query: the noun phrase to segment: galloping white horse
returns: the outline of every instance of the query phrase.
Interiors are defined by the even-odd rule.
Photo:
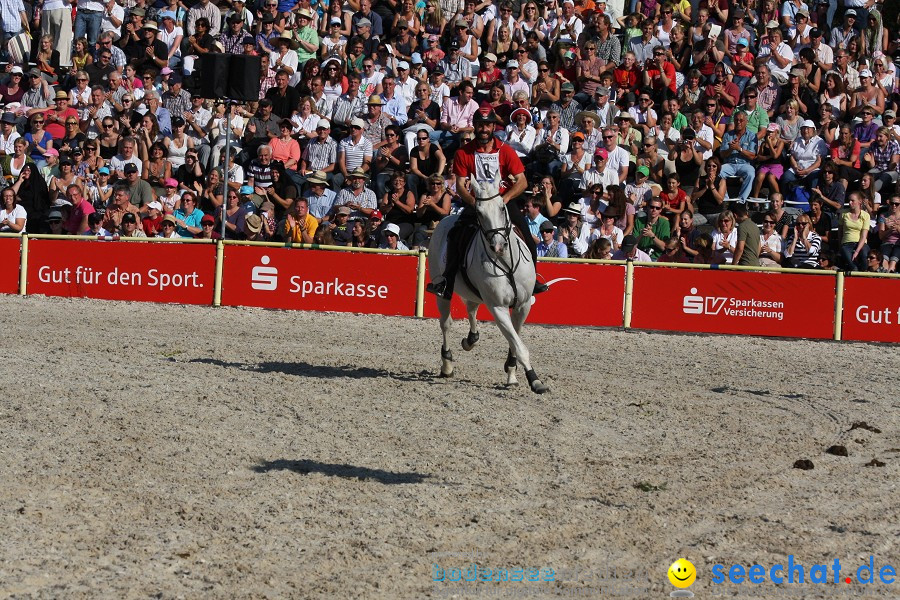
[[[509,352],[504,367],[507,374],[507,385],[516,384],[516,362],[521,363],[532,391],[542,393],[549,391],[531,367],[529,353],[519,333],[530,311],[536,274],[529,250],[524,241],[514,234],[506,207],[499,193],[499,181],[480,182],[470,178],[470,190],[476,201],[478,233],[469,244],[460,260],[466,269],[471,288],[461,274],[457,274],[454,289],[462,298],[466,306],[470,327],[468,335],[462,342],[463,350],[470,351],[479,338],[476,316],[478,305],[485,304],[509,345]],[[429,268],[433,280],[441,276],[444,271],[448,233],[459,217],[452,215],[440,221],[432,236],[429,248]],[[453,356],[448,343],[448,337],[452,324],[450,300],[438,296],[437,300],[443,337],[441,377],[450,377],[453,373]]]

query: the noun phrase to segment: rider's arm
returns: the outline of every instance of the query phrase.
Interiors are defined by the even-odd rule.
[[[456,178],[456,191],[462,201],[471,206],[475,206],[476,200],[469,191],[467,187],[468,177],[457,175]]]
[[[525,190],[527,186],[527,181],[524,172],[514,176],[516,180],[511,187],[502,196],[504,203],[507,203],[511,200],[519,197]]]

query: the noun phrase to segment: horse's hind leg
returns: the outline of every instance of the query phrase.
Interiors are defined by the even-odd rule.
[[[465,301],[469,323],[469,332],[466,338],[463,339],[461,344],[463,349],[466,351],[470,351],[478,341],[480,336],[478,330],[478,326],[476,317],[479,304],[478,302]]]
[[[451,309],[451,301],[438,296],[437,303],[440,316],[439,321],[443,337],[441,352],[442,365],[440,372],[440,377],[451,377],[454,371],[453,356],[448,343],[449,334],[452,326]]]
[[[512,350],[510,348],[506,361],[504,365],[504,369],[507,375],[507,385],[517,385],[518,381],[516,375],[517,363],[517,359]]]

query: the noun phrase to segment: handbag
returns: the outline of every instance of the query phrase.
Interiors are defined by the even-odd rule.
[[[32,40],[31,35],[27,32],[22,32],[9,39],[7,46],[7,51],[11,62],[21,65],[26,62],[26,58],[30,52]]]

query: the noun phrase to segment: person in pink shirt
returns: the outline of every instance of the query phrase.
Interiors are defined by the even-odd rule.
[[[76,184],[70,184],[66,190],[66,198],[72,205],[69,213],[69,217],[65,224],[65,230],[72,235],[80,235],[89,229],[88,216],[96,211],[90,202],[84,195],[80,186]]]

